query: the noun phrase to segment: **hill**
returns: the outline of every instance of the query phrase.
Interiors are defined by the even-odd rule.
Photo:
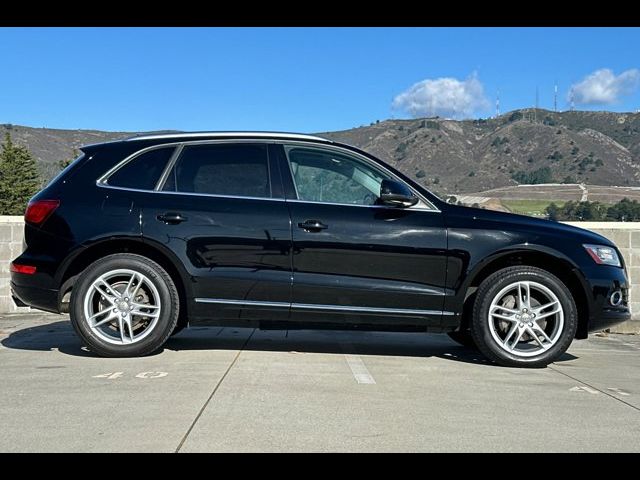
[[[602,185],[640,186],[640,113],[588,112],[584,111],[553,112],[540,109],[526,109],[510,112],[497,118],[459,121],[436,118],[405,120],[387,120],[348,130],[320,133],[325,137],[357,146],[385,160],[440,194],[477,192],[524,183],[578,183]],[[15,141],[27,146],[35,156],[44,176],[49,178],[58,170],[57,163],[72,156],[73,150],[83,144],[112,140],[129,136],[134,133],[87,130],[60,130],[0,125],[1,136],[8,127]]]
[[[54,176],[60,169],[58,162],[73,158],[78,148],[83,145],[104,142],[129,137],[133,133],[121,132],[110,132],[94,130],[70,130],[37,128],[5,124],[0,126],[0,141],[4,142],[5,135],[7,131],[11,134],[12,139],[15,143],[26,146],[35,158],[42,177],[46,181]]]

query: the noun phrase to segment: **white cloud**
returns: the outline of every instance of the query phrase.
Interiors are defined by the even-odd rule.
[[[415,117],[436,115],[448,118],[466,118],[478,111],[488,108],[489,104],[485,96],[483,86],[475,73],[464,80],[459,80],[455,78],[447,77],[423,80],[415,84],[395,97],[392,104],[392,108],[403,110]]]
[[[571,101],[571,89],[572,89],[575,104],[590,105],[607,105],[615,103],[623,96],[631,93],[639,87],[640,83],[640,70],[636,69],[630,69],[623,72],[617,76],[609,69],[598,69],[587,76],[579,83],[572,85],[568,95],[568,100]]]

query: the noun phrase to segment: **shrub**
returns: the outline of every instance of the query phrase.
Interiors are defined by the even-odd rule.
[[[523,118],[523,114],[519,111],[515,111],[509,116],[508,120],[509,122],[513,122],[519,120],[520,120]]]
[[[515,173],[510,176],[517,182],[523,184],[532,184],[551,183],[553,179],[551,169],[548,167],[541,167],[541,168],[528,172],[523,171],[521,170]]]
[[[547,158],[548,159],[555,161],[558,161],[563,158],[563,155],[557,150],[555,150],[552,154],[548,155]]]

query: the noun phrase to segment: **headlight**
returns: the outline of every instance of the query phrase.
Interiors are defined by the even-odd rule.
[[[620,267],[621,265],[619,257],[616,251],[613,247],[604,246],[600,245],[584,244],[583,246],[587,252],[597,264],[602,264]]]

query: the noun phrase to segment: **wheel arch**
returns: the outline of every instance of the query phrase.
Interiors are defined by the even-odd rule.
[[[111,237],[96,241],[78,252],[64,263],[56,274],[57,282],[60,286],[58,304],[61,312],[68,312],[68,299],[74,283],[78,276],[93,262],[108,255],[120,253],[131,253],[141,255],[154,261],[164,268],[172,279],[178,291],[180,303],[181,318],[186,320],[188,316],[188,303],[187,299],[192,297],[188,288],[187,275],[174,254],[163,247],[144,241],[139,237]]]
[[[588,334],[588,328],[590,312],[588,289],[583,275],[577,265],[564,254],[544,246],[527,245],[518,248],[500,252],[488,258],[476,267],[472,273],[467,279],[467,284],[464,289],[465,295],[462,319],[463,323],[469,319],[469,315],[464,315],[473,305],[471,299],[476,289],[484,280],[497,271],[510,266],[524,265],[533,266],[545,270],[559,278],[567,286],[573,297],[577,308],[578,318],[578,327],[575,338],[586,338]]]

